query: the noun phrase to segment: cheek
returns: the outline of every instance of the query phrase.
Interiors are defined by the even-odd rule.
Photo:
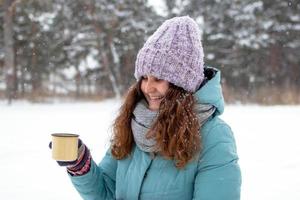
[[[145,83],[142,81],[140,85],[140,90],[143,92],[141,93],[145,93]]]
[[[165,83],[161,88],[161,93],[163,93],[165,95],[168,91],[169,87],[169,83]]]

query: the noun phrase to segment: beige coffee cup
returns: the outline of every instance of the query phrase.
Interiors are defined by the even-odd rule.
[[[65,133],[55,133],[53,134],[52,135],[52,158],[57,161],[73,161],[77,159],[78,153],[78,139],[79,135],[75,134]]]

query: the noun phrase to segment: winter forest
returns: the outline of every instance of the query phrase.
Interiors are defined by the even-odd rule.
[[[135,80],[133,76],[136,54],[147,38],[166,19],[174,16],[188,15],[195,19],[201,28],[206,65],[221,68],[223,91],[227,102],[231,103],[294,104],[300,103],[300,36],[300,1],[259,0],[162,0],[159,7],[146,0],[123,0],[119,1],[103,0],[1,0],[0,9],[0,99],[10,102],[21,99],[37,102],[50,101],[54,98],[81,100],[99,100],[114,97],[121,97]]]
[[[0,199],[11,200],[58,200],[65,199],[78,200],[82,199],[71,183],[65,169],[59,166],[51,157],[49,145],[52,133],[72,133],[79,134],[81,139],[89,147],[94,160],[99,164],[111,144],[112,125],[120,108],[122,97],[135,80],[134,74],[136,55],[147,39],[165,20],[175,16],[190,15],[198,24],[201,31],[205,65],[220,69],[222,74],[221,83],[226,104],[224,113],[219,117],[230,125],[236,141],[238,160],[242,173],[241,200],[300,200],[300,194],[300,137],[299,133],[300,103],[300,0],[61,0],[0,0],[0,169],[1,173],[0,190]]]

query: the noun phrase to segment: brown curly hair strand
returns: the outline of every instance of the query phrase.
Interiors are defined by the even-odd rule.
[[[160,106],[158,116],[156,120],[147,134],[147,138],[155,138],[156,142],[156,149],[159,154],[168,159],[174,160],[176,168],[181,169],[199,153],[201,149],[200,125],[195,108],[197,103],[192,93],[187,92],[187,91],[170,83],[170,87],[165,97]],[[139,81],[130,88],[127,94],[124,102],[120,110],[120,112],[113,125],[113,133],[111,149],[112,155],[117,159],[122,159],[128,156],[131,152],[134,141],[131,126],[131,120],[135,106],[144,97],[140,89],[141,81]]]

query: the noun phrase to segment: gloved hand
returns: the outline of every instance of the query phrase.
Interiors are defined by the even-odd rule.
[[[55,161],[57,162],[59,166],[63,166],[68,168],[69,169],[76,170],[80,170],[84,165],[89,158],[90,156],[90,152],[89,150],[83,142],[82,142],[80,138],[78,141],[78,156],[76,160],[74,161]],[[52,142],[49,143],[49,148],[52,149]]]

